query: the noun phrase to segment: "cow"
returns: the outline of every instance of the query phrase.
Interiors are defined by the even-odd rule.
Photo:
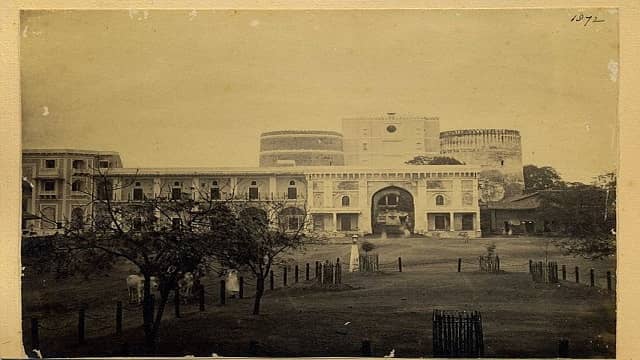
[[[137,275],[129,275],[126,279],[129,297],[129,303],[135,303],[139,304],[142,302],[144,289],[145,279],[143,276]],[[151,290],[153,291],[158,289],[159,285],[157,278],[155,276],[151,276]]]
[[[178,281],[178,286],[181,297],[185,303],[192,295],[193,288],[194,284],[194,275],[190,272],[186,272]]]

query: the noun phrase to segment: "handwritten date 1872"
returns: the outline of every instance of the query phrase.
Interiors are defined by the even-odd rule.
[[[570,22],[575,22],[577,23],[584,22],[584,26],[586,26],[589,24],[604,22],[606,20],[600,19],[596,16],[592,16],[592,15],[585,16],[584,14],[580,13],[579,15],[575,15],[571,18]]]

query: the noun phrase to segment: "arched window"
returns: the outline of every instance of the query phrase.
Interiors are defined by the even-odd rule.
[[[212,181],[212,186],[210,190],[211,200],[217,200],[221,199],[220,189],[218,183],[218,181]]]
[[[350,200],[349,196],[343,196],[341,200],[342,205],[343,207],[347,207],[350,206]]]
[[[252,200],[258,200],[259,198],[259,189],[257,183],[257,181],[253,180],[255,181],[251,181],[251,184],[249,188],[249,199]]]
[[[436,203],[436,205],[440,206],[444,205],[445,201],[445,200],[443,195],[437,195],[435,199]]]
[[[295,181],[291,180],[289,183],[289,185],[287,193],[287,198],[290,199],[297,199],[297,190]]]

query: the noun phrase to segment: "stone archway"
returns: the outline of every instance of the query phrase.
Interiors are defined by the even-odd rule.
[[[371,205],[371,212],[372,232],[375,234],[400,235],[408,235],[414,233],[415,219],[415,214],[414,197],[410,192],[402,188],[395,186],[390,186],[380,190],[373,194]]]

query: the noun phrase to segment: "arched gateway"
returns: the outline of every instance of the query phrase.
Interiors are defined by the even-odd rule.
[[[414,232],[415,218],[414,200],[412,195],[409,191],[395,186],[390,186],[377,191],[372,198],[372,208],[371,212],[372,230],[374,234],[388,234],[407,235]]]

